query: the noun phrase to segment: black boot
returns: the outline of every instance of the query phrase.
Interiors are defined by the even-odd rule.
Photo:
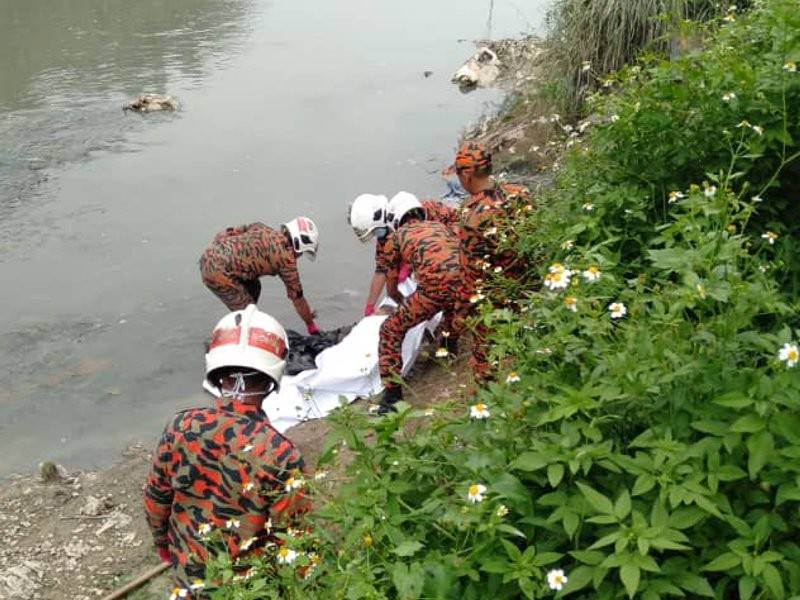
[[[402,400],[402,388],[399,386],[394,386],[390,387],[386,387],[378,408],[378,414],[382,415],[396,411],[395,404]]]

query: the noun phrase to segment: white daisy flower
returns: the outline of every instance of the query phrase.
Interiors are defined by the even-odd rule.
[[[568,579],[565,575],[563,570],[559,569],[555,569],[547,572],[547,583],[551,590],[560,591],[568,581]]]
[[[800,359],[800,351],[796,343],[786,343],[779,349],[779,360],[785,362],[787,367],[790,368],[794,367]]]
[[[737,128],[749,128],[752,126],[751,125],[748,120],[743,120],[736,125]]]
[[[583,278],[588,282],[592,283],[598,281],[601,277],[602,274],[598,267],[594,265],[592,265],[585,269],[582,273]]]
[[[614,123],[620,120],[620,119],[619,115],[615,114],[614,114],[609,117],[610,122]]]
[[[751,199],[753,203],[761,203],[763,202],[763,198],[758,195],[756,195],[751,198]]]
[[[595,206],[592,202],[587,202],[582,205],[583,210],[590,212],[594,210]]]
[[[564,304],[567,309],[573,312],[577,312],[577,298],[573,296],[567,296],[564,300]]]
[[[775,241],[777,240],[779,236],[777,233],[771,231],[767,231],[761,235],[761,238],[767,240],[770,245],[774,245]]]
[[[570,283],[572,272],[559,263],[553,263],[548,269],[549,273],[545,276],[544,283],[545,287],[553,291],[557,291],[565,289]]]
[[[480,420],[489,418],[490,413],[486,404],[482,403],[478,403],[470,407],[470,417],[474,419]]]
[[[211,533],[212,529],[212,525],[208,523],[201,523],[198,527],[198,533],[202,536],[206,536]]]
[[[251,491],[255,488],[254,484],[252,482],[248,482],[244,484],[243,489],[243,493],[247,493]]]
[[[795,62],[790,61],[790,62],[785,63],[783,66],[783,70],[793,73],[797,72],[797,66]]]
[[[240,548],[243,552],[244,551],[248,550],[257,540],[257,538],[255,537],[251,537],[242,542]]]
[[[170,600],[176,600],[180,598],[186,598],[189,591],[185,588],[179,588],[177,587],[172,589],[170,596]]]
[[[328,477],[329,473],[328,471],[323,470],[321,471],[317,471],[314,475],[314,480],[316,481],[320,481],[325,479]]]
[[[623,317],[627,313],[627,309],[623,303],[619,302],[614,302],[607,307],[610,312],[611,319],[618,319]]]
[[[300,476],[293,476],[286,480],[285,487],[285,491],[290,492],[294,490],[302,488],[305,484],[304,479]]]
[[[569,250],[573,248],[574,244],[573,240],[566,240],[560,244],[561,248],[565,250]]]
[[[668,194],[670,195],[669,196],[668,203],[672,204],[677,202],[681,199],[685,198],[685,194],[683,192],[679,191],[673,191]]]
[[[505,517],[507,515],[509,511],[507,507],[506,506],[501,504],[501,506],[500,504],[496,510],[496,512],[497,516],[501,518]]]
[[[237,519],[228,519],[230,520],[226,521],[225,527],[228,529],[236,529],[240,528],[240,521]]]
[[[760,136],[763,135],[764,130],[762,127],[755,125],[753,127],[752,125],[752,130]]]
[[[498,274],[502,272],[503,270],[504,269],[500,266],[497,266],[493,269],[494,273]]]
[[[203,580],[199,579],[195,579],[190,586],[190,590],[194,591],[203,589],[205,587],[205,583]]]
[[[510,384],[515,383],[520,381],[520,377],[517,372],[512,371],[507,375],[506,380],[505,380],[507,384]]]
[[[469,299],[470,303],[474,304],[479,302],[485,298],[484,294],[480,293],[477,293],[472,295]]]
[[[297,557],[297,552],[293,550],[289,549],[285,546],[282,546],[277,553],[277,559],[280,564],[288,565],[293,563]]]
[[[483,501],[483,494],[488,490],[485,486],[481,484],[473,484],[468,488],[468,492],[467,496],[469,501],[473,503],[479,503]]]
[[[708,198],[714,197],[715,196],[717,191],[717,187],[712,185],[707,187],[706,187],[704,191],[704,195]]]
[[[435,356],[438,358],[445,358],[449,355],[449,351],[445,348],[444,347],[440,347],[435,351]]]

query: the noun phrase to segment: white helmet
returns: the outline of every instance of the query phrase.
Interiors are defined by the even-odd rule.
[[[304,253],[308,253],[311,260],[315,260],[319,244],[319,235],[318,230],[315,224],[311,219],[302,216],[294,219],[284,224],[283,226],[290,236],[293,244],[294,251],[299,254]]]
[[[404,191],[400,191],[389,202],[387,220],[395,230],[398,228],[404,216],[410,211],[416,209],[422,209],[422,205],[415,195]]]
[[[376,229],[387,226],[386,218],[388,201],[385,195],[361,194],[350,205],[348,217],[348,223],[353,229],[355,234],[361,242],[365,242],[373,236]]]
[[[288,348],[288,339],[285,331],[278,321],[271,316],[258,310],[255,304],[250,304],[243,310],[231,312],[220,320],[214,328],[208,350],[205,356],[206,362],[206,379],[215,387],[219,383],[213,377],[215,372],[226,367],[240,367],[254,370],[269,376],[275,383],[277,389],[283,376]]]

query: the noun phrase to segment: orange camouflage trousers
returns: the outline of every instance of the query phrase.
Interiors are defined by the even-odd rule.
[[[230,311],[242,310],[252,303],[257,303],[261,292],[261,284],[259,279],[249,280],[244,280],[221,271],[211,268],[208,262],[201,260],[200,269],[204,285],[221,300]]]
[[[442,329],[449,331],[453,337],[457,337],[459,324],[463,320],[456,318],[465,310],[461,308],[463,293],[462,289],[464,282],[461,270],[433,285],[421,286],[402,303],[381,325],[379,345],[379,370],[384,388],[396,387],[402,371],[402,344],[407,332],[416,325],[433,317],[440,311],[444,311],[444,319]]]

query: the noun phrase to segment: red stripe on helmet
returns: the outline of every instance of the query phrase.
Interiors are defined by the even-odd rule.
[[[236,328],[218,329],[214,330],[209,345],[209,350],[220,346],[232,344],[238,344],[241,338],[241,327],[234,327]]]
[[[286,352],[286,344],[283,338],[273,333],[260,328],[250,328],[249,334],[248,345],[259,348],[274,354],[280,359],[284,359]]]
[[[300,217],[297,221],[299,230],[305,232],[309,231],[309,229],[308,224],[306,220]]]

